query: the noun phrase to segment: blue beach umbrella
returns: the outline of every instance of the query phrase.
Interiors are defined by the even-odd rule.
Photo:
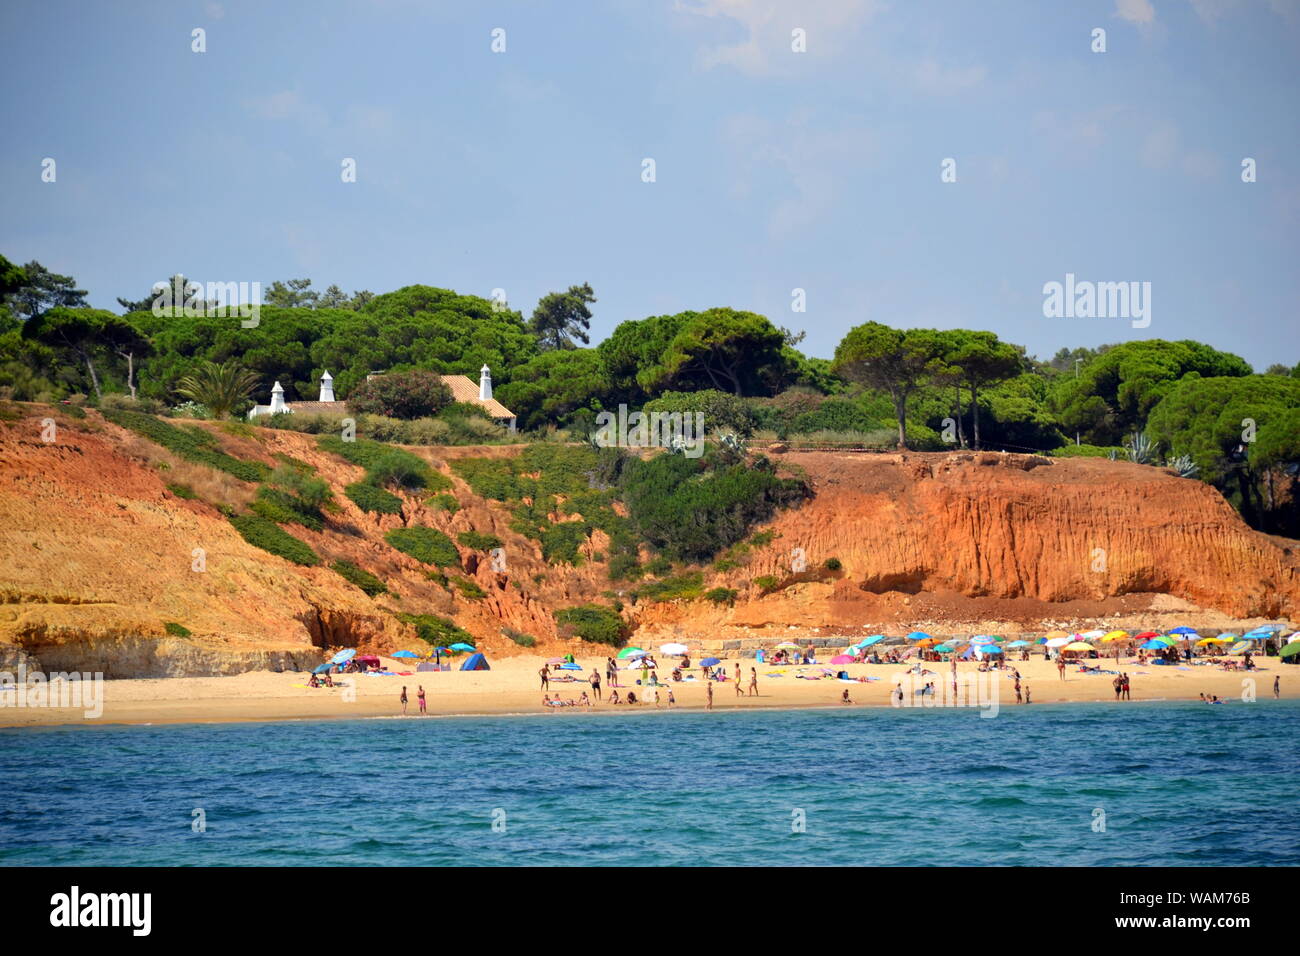
[[[468,652],[473,652],[477,649],[475,647],[466,643],[461,642],[450,645],[449,650],[453,651]]]
[[[1142,649],[1153,650],[1166,650],[1169,645],[1165,642],[1156,639],[1152,639],[1138,646]]]
[[[1196,635],[1197,631],[1193,628],[1186,626],[1181,626],[1172,629],[1166,633],[1172,634],[1191,635]]]
[[[336,664],[340,664],[345,663],[357,654],[355,649],[346,649],[339,652],[331,658],[331,663]]]
[[[711,657],[700,661],[700,666],[706,666],[710,667],[715,666],[721,663],[720,659],[715,657]]]
[[[916,631],[910,633],[906,636],[908,640],[914,642],[929,639],[930,635],[924,632]]]
[[[328,672],[334,665],[330,662],[326,662],[314,669],[313,673],[319,674]]]
[[[419,658],[417,654],[408,650],[400,650],[391,656],[395,659],[412,659]]]
[[[885,635],[881,634],[876,634],[863,639],[857,646],[862,648],[869,647],[885,639]]]

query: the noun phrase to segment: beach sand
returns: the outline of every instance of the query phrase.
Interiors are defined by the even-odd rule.
[[[407,713],[418,719],[417,686],[425,687],[430,716],[653,711],[653,704],[556,708],[543,707],[538,671],[546,659],[522,655],[494,662],[490,671],[413,673],[402,676],[339,675],[344,687],[311,689],[303,673],[250,672],[224,677],[104,680],[101,715],[87,718],[84,707],[15,707],[16,691],[0,692],[0,727],[211,722],[400,716],[399,694],[405,685],[410,700]],[[1013,661],[1035,704],[1062,702],[1110,702],[1114,706],[1131,706],[1144,701],[1197,699],[1201,693],[1240,702],[1251,678],[1258,698],[1272,699],[1274,677],[1280,675],[1282,697],[1300,697],[1300,668],[1281,664],[1276,658],[1258,658],[1259,668],[1252,672],[1227,672],[1215,665],[1139,666],[1129,657],[1120,666],[1131,678],[1132,702],[1115,702],[1111,674],[1082,674],[1072,665],[1061,681],[1055,663],[1034,656],[1029,662]],[[714,683],[714,709],[841,707],[840,696],[847,687],[855,706],[889,706],[896,676],[906,671],[906,665],[843,665],[850,675],[879,678],[868,683],[798,679],[799,667],[756,664],[753,659],[740,659],[745,686],[752,666],[758,670],[758,696],[736,697],[733,682]],[[973,661],[958,664],[962,681],[982,680],[984,704],[994,685],[1000,707],[1016,707],[1010,670],[992,686]],[[579,658],[583,672],[569,672],[580,679],[572,683],[551,681],[550,692],[572,701],[590,686],[584,681],[597,666],[608,698],[603,658]],[[702,709],[706,703],[704,682],[671,683],[678,709]],[[949,664],[925,664],[933,672],[916,685],[933,680],[943,693],[952,671]],[[620,672],[621,696],[631,689],[641,697],[640,670]],[[659,668],[660,681],[669,681],[671,664]],[[1088,662],[1114,671],[1114,659]],[[722,663],[728,677],[734,673],[736,659]],[[390,670],[399,670],[402,662],[384,661]],[[661,706],[667,710],[665,691],[660,691]]]

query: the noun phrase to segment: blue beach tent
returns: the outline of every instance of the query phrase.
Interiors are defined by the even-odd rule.
[[[474,653],[461,665],[460,671],[490,670],[488,663],[482,653]]]

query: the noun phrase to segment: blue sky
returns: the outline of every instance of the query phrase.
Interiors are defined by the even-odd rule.
[[[1200,339],[1264,365],[1300,361],[1295,305],[1300,287],[1300,3],[1295,0],[1101,0],[1078,3],[838,0],[569,0],[565,2],[83,2],[6,0],[0,12],[5,134],[0,144],[0,253],[73,274],[103,308],[178,271],[205,282],[299,278],[380,292],[419,282],[486,296],[499,287],[526,316],[544,292],[589,280],[597,292],[593,342],[625,319],[725,304],[807,332],[805,352],[828,357],[849,327],[871,319],[894,325],[987,328],[1045,358],[1061,347],[1150,337]],[[1069,273],[1081,279],[1152,283],[1152,323],[1142,331],[1123,319],[1044,318],[1042,286]],[[1241,182],[1242,158],[1256,159],[1258,182]],[[356,159],[357,183],[341,182],[341,161]],[[193,28],[206,29],[207,53],[191,52]],[[57,160],[57,182],[41,182],[43,158]],[[957,182],[940,182],[940,162],[955,159]],[[792,289],[806,289],[807,312],[791,312]],[[1091,53],[1093,28],[1106,30],[1106,53]],[[806,30],[807,53],[791,52],[793,29]],[[493,29],[505,29],[506,52],[491,52]],[[641,181],[645,157],[656,161],[656,182]]]

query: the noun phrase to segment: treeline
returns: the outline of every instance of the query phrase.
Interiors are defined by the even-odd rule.
[[[1257,528],[1300,535],[1294,490],[1300,453],[1300,367],[1276,365],[1258,375],[1242,358],[1194,341],[1143,340],[1091,349],[1062,350],[1046,362],[984,330],[900,330],[872,321],[849,330],[830,359],[805,356],[797,347],[803,337],[751,312],[722,307],[626,321],[593,347],[588,333],[596,296],[588,284],[544,295],[528,318],[505,303],[416,284],[377,296],[365,290],[348,295],[334,284],[318,295],[307,278],[271,283],[256,328],[244,328],[237,317],[153,315],[150,299],[119,299],[123,314],[87,308],[85,290],[34,262],[20,268],[0,257],[0,387],[15,400],[54,401],[79,392],[94,402],[114,392],[136,397],[149,409],[166,411],[192,397],[194,382],[248,374],[249,389],[228,397],[230,413],[239,414],[280,380],[290,401],[316,398],[321,372],[330,370],[338,398],[354,396],[370,371],[423,370],[476,377],[482,364],[491,366],[497,398],[515,413],[524,434],[565,429],[579,441],[595,430],[596,413],[626,405],[633,410],[701,412],[710,433],[729,432],[745,437],[922,449],[987,448],[1069,455],[1109,455],[1172,465],[1217,485]],[[390,441],[481,439],[484,430],[447,423],[404,431],[389,419]]]

